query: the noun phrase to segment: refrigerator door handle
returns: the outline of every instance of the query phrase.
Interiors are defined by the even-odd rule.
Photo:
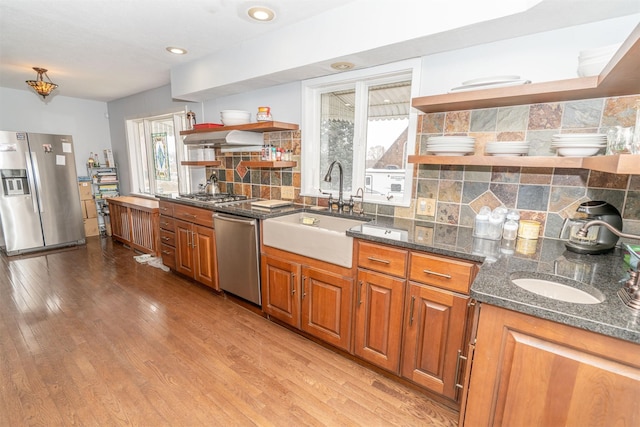
[[[33,168],[34,166],[33,174],[36,185],[35,191],[36,191],[39,207],[40,205],[40,213],[44,212],[44,206],[42,200],[40,191],[42,187],[41,185],[40,178],[38,163],[35,152],[31,152],[31,156],[33,160]]]
[[[30,188],[31,198],[34,213],[38,213],[38,206],[36,198],[34,196],[35,187],[34,178],[34,174],[31,163],[30,153],[26,151],[24,153],[26,162],[27,176],[28,180],[28,184]]]

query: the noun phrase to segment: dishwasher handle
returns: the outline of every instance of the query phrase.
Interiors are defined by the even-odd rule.
[[[214,216],[214,220],[217,219],[233,222],[246,224],[253,225],[256,223],[256,219],[250,218],[246,218],[235,216],[226,215],[218,213],[214,213],[213,218]]]

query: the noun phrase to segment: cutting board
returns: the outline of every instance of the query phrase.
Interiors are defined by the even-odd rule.
[[[292,205],[292,201],[278,200],[260,200],[262,201],[257,201],[251,202],[251,205],[263,208],[269,208],[269,209]]]

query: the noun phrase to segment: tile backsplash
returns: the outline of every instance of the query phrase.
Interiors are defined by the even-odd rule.
[[[433,165],[415,165],[411,207],[401,207],[365,203],[365,211],[370,214],[420,220],[453,225],[472,226],[475,214],[484,204],[493,208],[500,205],[519,210],[523,218],[540,220],[543,224],[542,233],[547,237],[557,238],[564,218],[572,216],[579,204],[588,200],[604,200],[616,206],[623,216],[625,232],[640,234],[640,175],[618,175],[583,169]],[[468,135],[476,138],[476,153],[482,153],[488,141],[530,141],[529,155],[542,156],[556,156],[551,146],[552,136],[559,133],[578,133],[605,132],[612,126],[634,126],[640,95],[627,96],[438,113],[420,114],[418,124],[415,154],[425,154],[427,137],[438,135]],[[265,142],[291,150],[298,165],[294,168],[272,169],[248,169],[239,164],[243,160],[258,160],[259,153],[237,153],[222,155],[223,167],[217,169],[223,192],[232,184],[234,192],[253,197],[280,199],[282,186],[293,187],[296,202],[308,205],[327,204],[325,199],[300,196],[300,166],[301,135],[299,131],[265,133]],[[435,216],[420,216],[415,213],[416,200],[423,197],[437,200]]]

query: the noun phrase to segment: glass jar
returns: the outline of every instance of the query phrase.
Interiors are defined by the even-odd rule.
[[[271,121],[272,117],[270,111],[270,107],[258,107],[258,112],[256,115],[256,119],[258,122]]]

